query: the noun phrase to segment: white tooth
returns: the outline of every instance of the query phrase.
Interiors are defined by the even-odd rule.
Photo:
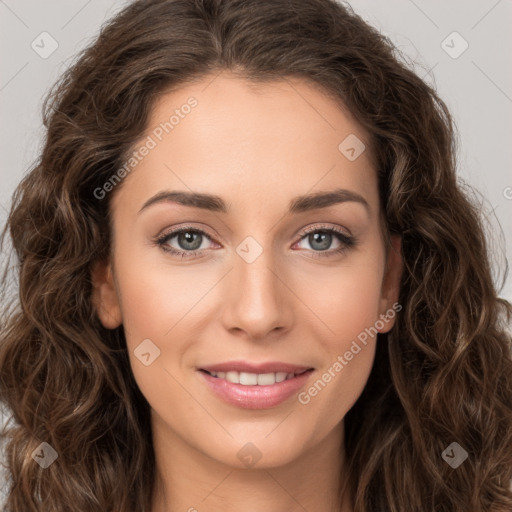
[[[228,371],[226,374],[225,379],[230,382],[233,383],[239,384],[240,382],[240,377],[238,372],[234,371]]]
[[[212,371],[211,370],[210,374],[215,377],[217,376],[217,373]]]
[[[285,380],[287,375],[286,372],[278,372],[274,375],[276,375],[275,380],[277,383],[281,382]]]
[[[223,379],[225,378],[226,374],[226,372],[217,372],[217,377]]]
[[[243,385],[257,385],[258,381],[258,375],[253,373],[241,372],[240,371],[239,383]]]
[[[286,380],[290,379],[294,377],[294,373],[288,373],[286,376]]]
[[[275,384],[276,380],[276,374],[274,373],[268,373],[264,374],[258,374],[257,377],[257,384],[260,385],[271,385]]]

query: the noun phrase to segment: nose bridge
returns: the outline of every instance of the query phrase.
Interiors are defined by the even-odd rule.
[[[237,327],[245,331],[253,337],[260,337],[277,327],[283,327],[287,322],[285,315],[287,309],[285,297],[283,296],[284,288],[275,269],[277,267],[269,237],[261,243],[252,236],[247,236],[236,248],[236,254],[234,254],[234,266],[230,281],[229,300],[225,305],[226,309],[225,320],[230,328]],[[265,237],[261,236],[260,241]]]
[[[249,299],[254,308],[260,308],[270,307],[272,302],[276,302],[276,276],[271,270],[275,265],[272,248],[268,238],[259,237],[262,243],[258,242],[254,237],[248,236],[236,247],[237,258],[235,258],[235,271],[236,277],[242,291],[241,300]],[[265,247],[261,244],[265,243]]]

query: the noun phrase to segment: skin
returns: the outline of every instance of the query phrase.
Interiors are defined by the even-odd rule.
[[[341,505],[336,498],[344,465],[344,417],[363,391],[374,360],[376,338],[369,338],[367,345],[305,406],[294,397],[266,411],[242,409],[219,400],[203,383],[197,367],[231,360],[288,362],[315,368],[304,389],[312,385],[351,345],[358,335],[382,317],[397,301],[401,268],[400,239],[391,236],[391,246],[386,246],[379,217],[379,202],[376,173],[368,147],[355,161],[349,161],[337,148],[349,133],[364,141],[369,139],[356,120],[317,87],[295,78],[255,85],[223,71],[161,96],[154,106],[145,136],[194,95],[199,104],[143,158],[112,194],[113,238],[112,261],[97,264],[93,272],[94,301],[103,325],[111,329],[124,324],[134,378],[150,405],[158,478],[155,486],[153,511],[225,511],[268,512],[315,510],[351,512],[347,494]],[[183,258],[166,253],[152,239],[184,224],[206,231],[197,256]],[[227,214],[163,201],[138,212],[147,200],[162,190],[203,192],[218,195],[231,207]],[[344,188],[365,198],[368,208],[352,200],[301,213],[287,214],[289,201],[295,196]],[[356,238],[356,245],[339,254],[333,251],[343,245],[334,235],[326,250],[302,232],[305,227],[337,227],[345,234]],[[237,246],[250,235],[264,251],[251,264],[238,255]],[[144,339],[151,339],[161,354],[147,367],[133,353]],[[236,455],[248,441],[258,448],[262,458],[251,468]],[[166,244],[185,252],[188,246],[177,235]],[[379,332],[388,332],[395,320],[389,317]],[[332,255],[315,259],[319,251]]]

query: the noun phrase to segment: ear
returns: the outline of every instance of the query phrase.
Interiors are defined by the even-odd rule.
[[[390,235],[390,244],[388,248],[386,268],[382,284],[380,304],[380,320],[379,325],[385,324],[383,328],[378,328],[379,333],[385,333],[392,329],[395,322],[396,312],[401,310],[402,306],[398,302],[400,291],[400,284],[402,273],[403,263],[401,249],[401,237],[398,235]]]
[[[112,273],[111,264],[104,262],[97,262],[93,267],[91,275],[93,288],[92,293],[92,302],[98,316],[103,326],[108,329],[114,329],[120,326],[122,322],[122,318],[120,305],[118,295]]]

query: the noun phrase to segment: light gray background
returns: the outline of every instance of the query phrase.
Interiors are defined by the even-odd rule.
[[[512,69],[510,58],[512,51],[512,0],[349,0],[350,5],[367,21],[389,37],[414,64],[418,74],[435,86],[453,114],[459,133],[459,175],[479,191],[485,199],[486,216],[493,230],[496,263],[503,267],[505,255],[510,261],[512,254]],[[43,135],[41,117],[42,100],[49,87],[73,61],[77,53],[95,38],[102,23],[125,5],[128,1],[82,0],[0,0],[0,224],[4,224],[12,192],[41,149]],[[31,46],[33,41],[41,46],[41,32],[47,32],[58,42],[58,48],[47,58],[42,58]],[[443,49],[442,44],[452,46],[452,54],[462,48],[463,41],[457,36],[450,36],[455,30],[470,46],[457,58],[453,58]],[[509,275],[501,294],[512,301],[512,280]],[[502,274],[496,268],[497,281],[501,282]]]

